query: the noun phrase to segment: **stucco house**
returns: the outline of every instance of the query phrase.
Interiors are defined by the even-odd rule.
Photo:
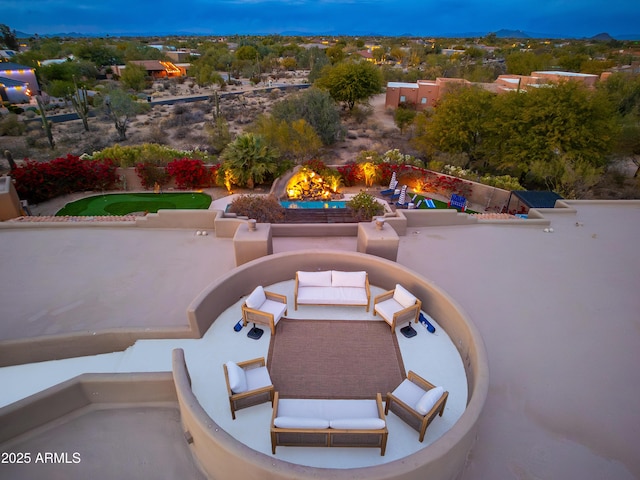
[[[131,61],[130,63],[141,66],[146,70],[148,76],[155,78],[159,78],[178,77],[186,75],[186,68],[179,66],[169,61],[149,60],[142,60],[138,61]],[[117,75],[121,75],[126,68],[126,65],[118,65],[113,67],[114,71]]]
[[[6,101],[12,103],[30,103],[31,96],[39,94],[40,90],[35,73],[35,69],[30,67],[10,62],[0,62],[0,94],[2,101]]]
[[[473,85],[469,81],[458,78],[438,78],[434,81],[428,80],[419,80],[415,83],[397,82],[391,82],[387,83],[385,108],[396,108],[402,103],[414,106],[416,110],[421,111],[434,106],[437,100],[441,98],[452,85]],[[573,81],[580,82],[588,88],[594,88],[599,78],[598,75],[558,71],[536,71],[528,75],[500,75],[495,82],[486,84],[475,84],[497,93],[501,93],[509,91],[523,90],[565,81]]]

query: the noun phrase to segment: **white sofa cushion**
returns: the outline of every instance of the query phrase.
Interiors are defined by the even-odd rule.
[[[247,387],[247,391],[256,390],[265,387],[271,386],[272,384],[268,370],[266,367],[260,367],[256,368],[250,368],[244,371],[246,378]]]
[[[349,429],[372,430],[381,429],[386,426],[385,420],[375,417],[371,417],[367,418],[361,418],[339,419],[329,421],[330,428],[337,429]]]
[[[302,287],[298,289],[297,300],[299,304],[341,305],[368,305],[368,300],[365,288],[345,287]]]
[[[229,385],[233,393],[242,393],[248,390],[247,380],[246,375],[244,370],[234,362],[228,361],[226,364],[229,381]]]
[[[328,429],[331,423],[326,419],[310,417],[297,417],[281,416],[274,418],[274,423],[275,427],[280,428],[310,429]]]
[[[298,271],[297,274],[298,282],[298,286],[325,287],[331,287],[331,271],[308,272],[302,271]]]
[[[397,301],[401,305],[405,308],[412,306],[416,303],[417,298],[408,291],[405,288],[398,284],[397,283],[394,292],[393,299]]]
[[[257,286],[254,290],[248,297],[245,302],[248,307],[252,309],[259,309],[266,300],[266,295],[262,286]]]
[[[423,415],[427,414],[433,407],[442,396],[444,392],[443,387],[438,386],[427,391],[418,401],[415,406],[416,411],[417,411]]]
[[[365,288],[365,285],[367,273],[364,271],[349,272],[341,271],[335,271],[335,270],[331,272],[332,277],[332,287],[352,287]]]

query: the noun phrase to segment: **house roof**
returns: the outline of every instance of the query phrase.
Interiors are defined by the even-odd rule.
[[[547,191],[514,191],[511,193],[529,208],[554,208],[556,200],[564,198],[555,192]]]
[[[28,83],[11,79],[9,78],[4,77],[0,77],[0,85],[1,85],[7,88],[15,87],[19,87],[21,86],[23,87],[28,85]]]
[[[11,62],[0,62],[0,71],[19,70],[35,70],[31,67]]]

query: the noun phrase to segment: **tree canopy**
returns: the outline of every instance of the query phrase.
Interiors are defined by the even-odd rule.
[[[330,66],[325,67],[314,85],[327,91],[336,102],[342,102],[352,111],[356,103],[365,101],[372,96],[382,91],[383,83],[382,75],[376,66],[365,61],[359,62],[345,62]]]

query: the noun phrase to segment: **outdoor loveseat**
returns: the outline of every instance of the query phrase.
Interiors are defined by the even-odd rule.
[[[294,306],[297,311],[298,305],[329,305],[352,306],[365,306],[369,312],[370,294],[370,289],[367,272],[363,271],[348,272],[342,271],[330,270],[313,272],[300,271],[296,272],[294,295]]]
[[[271,428],[272,453],[275,454],[277,446],[348,447],[372,447],[381,449],[381,455],[385,454],[388,433],[380,392],[375,399],[280,399],[277,391],[274,400]]]

